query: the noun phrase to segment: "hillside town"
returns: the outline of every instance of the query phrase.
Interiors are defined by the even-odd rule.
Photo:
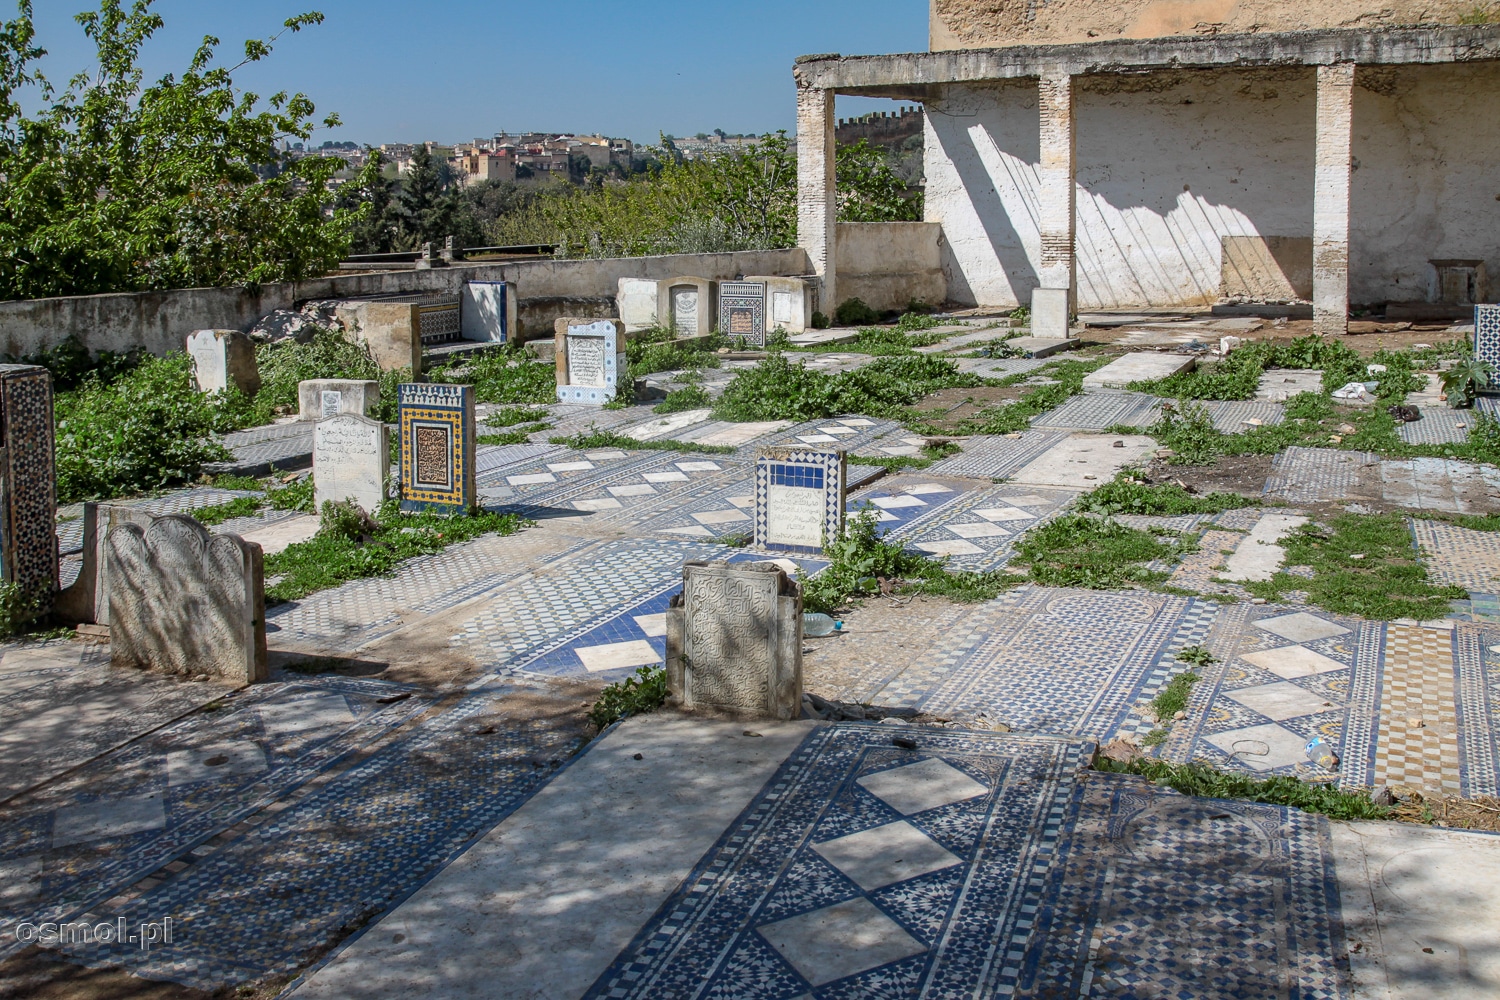
[[[188,71],[150,83],[135,54],[164,21],[108,1],[78,21],[100,64],[28,111],[46,57],[27,3],[0,31],[0,311],[0,999],[697,998],[1278,998],[1487,1000],[1500,995],[1500,308],[1499,9],[1448,0],[1367,5],[901,0],[927,16],[926,48],[877,55],[806,54],[772,65],[792,130],[659,135],[651,144],[597,134],[499,131],[466,141],[325,139],[303,94],[259,104],[201,51]],[[292,34],[329,27],[309,13],[244,50],[257,63]]]

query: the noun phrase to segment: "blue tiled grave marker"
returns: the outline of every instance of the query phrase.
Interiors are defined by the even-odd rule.
[[[759,455],[756,467],[755,540],[757,547],[789,551],[821,551],[826,541],[837,537],[843,530],[846,482],[845,453],[791,448],[768,448]]]
[[[728,336],[740,339],[743,344],[764,347],[766,340],[766,283],[751,281],[726,281],[720,283],[718,313],[723,330]]]
[[[556,320],[555,339],[557,397],[560,402],[602,405],[612,401],[621,389],[620,382],[626,371],[625,341],[623,323],[616,319],[593,320],[564,318]]]
[[[450,514],[465,514],[476,506],[475,425],[474,387],[464,385],[408,383],[398,386],[400,442],[401,506],[402,511],[427,511]]]
[[[1500,304],[1475,304],[1474,356],[1478,361],[1487,362],[1500,371]]]

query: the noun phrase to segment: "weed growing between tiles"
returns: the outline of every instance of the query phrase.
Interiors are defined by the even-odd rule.
[[[530,435],[551,428],[551,423],[537,418],[549,416],[545,411],[534,410],[523,406],[507,406],[491,413],[484,418],[484,423],[488,426],[507,429],[500,433],[481,434],[476,437],[477,443],[483,445],[504,445],[526,443]]]
[[[1148,482],[1139,471],[1128,469],[1118,474],[1115,479],[1078,498],[1074,508],[1080,512],[1109,515],[1120,514],[1171,516],[1220,513],[1227,510],[1257,506],[1261,501],[1236,494],[1216,492],[1207,494],[1193,494],[1177,484]]]
[[[265,577],[276,580],[265,588],[267,604],[281,603],[355,579],[388,575],[406,559],[437,553],[449,546],[489,533],[510,535],[531,523],[513,514],[480,513],[455,517],[424,513],[402,513],[395,502],[387,502],[373,518],[346,503],[326,501],[320,513],[320,525],[317,535],[265,558]]]
[[[480,403],[514,405],[551,403],[556,401],[556,372],[554,364],[532,360],[521,348],[507,345],[473,353],[438,366],[423,374],[423,382],[466,384],[474,386],[476,401]],[[392,404],[392,416],[381,418],[389,421],[394,420],[395,391],[393,386],[389,398]],[[382,383],[382,409],[387,398],[386,387]]]
[[[946,442],[941,444],[922,447],[922,456],[850,456],[848,460],[849,464],[879,466],[893,472],[908,469],[916,470],[926,468],[934,462],[961,452],[962,448],[954,442]]]
[[[785,350],[814,353],[821,352],[858,353],[876,356],[904,355],[913,353],[915,348],[933,345],[946,338],[948,334],[928,334],[918,332],[942,325],[943,321],[930,316],[910,312],[901,316],[894,326],[873,326],[861,327],[856,338],[850,341],[802,346],[786,346]]]
[[[1411,445],[1400,440],[1396,419],[1383,407],[1354,408],[1336,407],[1330,399],[1318,393],[1302,393],[1287,401],[1284,422],[1227,435],[1214,428],[1212,418],[1202,405],[1186,399],[1162,407],[1160,419],[1146,432],[1174,453],[1167,460],[1174,465],[1208,465],[1222,455],[1275,454],[1293,446],[1334,448],[1372,452],[1391,458],[1432,457],[1500,464],[1500,423],[1487,413],[1473,412],[1469,439],[1464,443]]]
[[[1187,795],[1209,798],[1234,799],[1296,808],[1338,820],[1388,819],[1391,809],[1372,802],[1369,790],[1345,791],[1331,784],[1305,782],[1290,776],[1274,776],[1264,779],[1219,770],[1201,761],[1179,765],[1157,758],[1143,757],[1125,764],[1102,756],[1095,757],[1095,770],[1110,773],[1134,774]]]
[[[1404,515],[1393,513],[1370,515],[1345,514],[1332,518],[1327,524],[1307,523],[1282,539],[1285,567],[1310,567],[1313,574],[1310,579],[1280,571],[1268,581],[1243,584],[1254,596],[1277,601],[1290,591],[1306,591],[1308,603],[1336,613],[1388,620],[1403,618],[1430,620],[1444,617],[1450,610],[1449,601],[1469,596],[1462,587],[1433,585],[1418,559]]]
[[[221,504],[195,509],[191,515],[206,526],[214,526],[234,518],[254,516],[267,507],[276,510],[313,513],[314,482],[310,475],[285,485],[264,484],[248,477],[234,477],[238,480],[247,480],[251,485],[226,486],[216,480],[214,485],[226,489],[265,489],[261,496],[241,497]]]
[[[1071,512],[1028,532],[1017,544],[1011,565],[1027,567],[1031,581],[1047,586],[1114,589],[1162,583],[1170,574],[1148,568],[1148,564],[1157,561],[1174,562],[1196,548],[1179,533],[1157,528],[1149,531],[1132,528],[1111,519]]]
[[[1161,379],[1131,383],[1131,389],[1166,397],[1182,399],[1247,400],[1254,397],[1262,374],[1267,368],[1317,369],[1322,371],[1325,392],[1335,390],[1348,383],[1378,379],[1377,396],[1386,403],[1399,403],[1407,394],[1421,387],[1413,365],[1414,356],[1408,352],[1381,350],[1366,359],[1344,344],[1311,334],[1289,342],[1257,341],[1245,344],[1216,363]],[[1386,365],[1386,371],[1374,377],[1367,372],[1370,364]]]
[[[1034,418],[1055,408],[1081,391],[1084,377],[1111,360],[1105,357],[1092,360],[1067,359],[1053,362],[1033,371],[1010,376],[988,383],[1003,386],[1020,384],[1034,378],[1048,378],[1056,380],[1049,384],[1040,385],[1015,401],[987,407],[974,416],[962,421],[956,431],[961,434],[1010,434],[1026,430]]]
[[[881,538],[875,509],[867,506],[847,521],[843,536],[826,544],[823,552],[830,565],[812,577],[801,577],[804,607],[809,612],[834,613],[855,599],[875,594],[920,593],[965,602],[990,600],[1021,579],[1005,572],[950,572],[942,563],[908,551]]]
[[[654,413],[665,414],[710,407],[712,400],[708,393],[700,384],[701,377],[697,369],[684,372],[680,379],[684,386],[668,393],[661,403],[652,408]]]
[[[665,669],[660,666],[642,666],[632,676],[610,685],[603,690],[588,714],[589,721],[600,731],[626,717],[653,712],[665,702],[668,693]]]
[[[1173,678],[1154,698],[1150,707],[1158,724],[1141,742],[1146,746],[1155,746],[1165,741],[1175,716],[1185,710],[1192,687],[1200,678],[1196,673],[1186,672]],[[1183,650],[1178,656],[1179,660],[1202,666],[1214,662],[1214,658],[1201,646],[1194,646]]]
[[[724,390],[713,411],[718,419],[739,422],[781,420],[803,421],[853,413],[876,418],[907,419],[907,408],[928,394],[946,388],[983,386],[994,382],[958,370],[953,362],[931,356],[911,354],[881,357],[859,369],[831,374],[791,362],[783,352],[775,351],[753,368],[739,372]]]
[[[706,338],[693,338],[690,343],[684,343],[677,332],[669,328],[658,326],[629,335],[626,347],[629,377],[632,379],[659,372],[676,370],[720,367],[721,361],[716,353],[717,349],[728,345],[728,339],[716,333]]]
[[[592,427],[589,433],[581,432],[571,436],[550,438],[549,443],[563,445],[576,450],[616,449],[633,450],[651,450],[714,454],[732,454],[736,450],[731,446],[712,445],[669,439],[639,440],[610,431],[602,431]]]

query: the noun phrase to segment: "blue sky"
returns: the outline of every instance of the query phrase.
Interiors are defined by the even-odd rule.
[[[426,2],[422,0],[159,0],[153,7],[167,22],[142,55],[148,79],[181,69],[205,33],[222,39],[221,56],[232,63],[248,37],[269,37],[287,17],[315,8],[327,15],[324,24],[283,38],[268,62],[242,70],[237,80],[254,92],[305,91],[322,113],[337,111],[346,125],[317,137],[365,142],[469,139],[502,129],[596,132],[654,142],[660,131],[684,136],[721,127],[730,133],[794,130],[795,99],[790,65],[798,54],[829,52],[858,54],[925,50],[928,0],[696,0],[513,0]],[[38,42],[50,51],[43,69],[55,83],[92,64],[92,48],[70,16],[94,0],[37,0]],[[896,108],[895,102],[840,99],[840,116]]]

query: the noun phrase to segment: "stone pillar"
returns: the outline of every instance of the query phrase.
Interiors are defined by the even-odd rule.
[[[831,90],[798,87],[798,244],[806,250],[813,271],[820,279],[819,309],[831,317],[837,306],[835,255],[836,232],[835,129],[835,93]]]
[[[1319,334],[1333,335],[1347,333],[1349,238],[1349,200],[1351,169],[1352,96],[1355,66],[1350,62],[1317,67],[1317,91],[1313,233],[1313,283],[1314,331]]]
[[[1068,336],[1069,319],[1075,307],[1075,150],[1073,77],[1059,72],[1042,74],[1039,83],[1040,156],[1039,213],[1040,245],[1039,288],[1034,291],[1032,305],[1032,333],[1037,337],[1064,338]]]

